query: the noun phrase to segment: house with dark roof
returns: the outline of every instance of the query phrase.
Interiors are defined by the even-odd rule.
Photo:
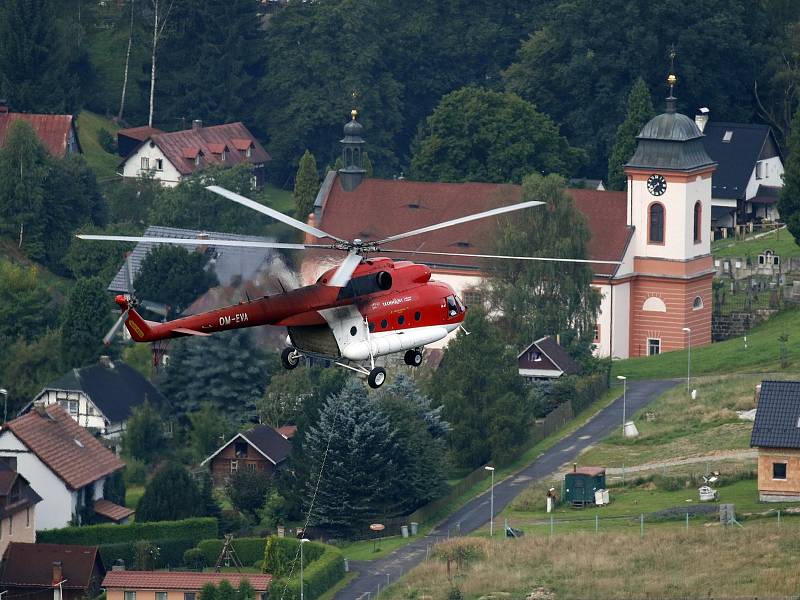
[[[102,580],[106,573],[96,546],[87,546],[52,544],[40,544],[11,542],[2,556],[3,560],[0,566],[0,588],[4,589],[4,600],[18,599],[33,600],[79,600],[85,598],[94,598],[99,595]]]
[[[197,600],[204,585],[209,584],[216,586],[223,580],[227,581],[237,589],[243,580],[247,580],[256,592],[256,598],[265,599],[273,577],[268,574],[195,572],[183,571],[128,571],[122,566],[114,566],[103,579],[102,586],[106,593],[107,600],[151,600],[155,598],[162,600]]]
[[[118,173],[124,177],[137,178],[143,175],[152,177],[165,186],[175,186],[184,178],[188,177],[208,166],[234,167],[240,164],[249,164],[252,168],[252,185],[254,189],[265,182],[265,164],[272,159],[258,141],[241,122],[231,123],[205,127],[201,120],[195,120],[191,129],[167,133],[147,128],[135,128],[123,131],[123,135],[133,140],[142,139],[118,166]]]
[[[97,501],[104,499],[104,485],[107,478],[124,468],[125,464],[111,451],[106,448],[86,429],[80,426],[65,409],[56,404],[46,407],[38,403],[30,412],[4,424],[0,430],[0,459],[24,477],[42,500],[38,506],[36,524],[36,530],[66,527],[70,522],[80,522],[82,513],[93,505],[96,512],[102,510]],[[125,513],[123,520],[134,512],[121,507]]]
[[[22,412],[27,412],[37,403],[42,403],[46,406],[59,405],[69,413],[75,421],[83,427],[98,432],[106,438],[118,439],[126,428],[126,423],[134,408],[148,401],[155,406],[163,406],[167,404],[167,400],[149,380],[123,362],[111,360],[104,356],[99,363],[78,369],[73,369],[62,377],[46,386]]]
[[[713,265],[710,247],[712,175],[717,165],[704,149],[702,134],[692,119],[676,112],[676,98],[670,94],[664,112],[653,118],[638,133],[636,150],[624,168],[628,179],[627,192],[566,188],[591,233],[586,258],[601,262],[589,263],[594,275],[591,284],[600,296],[600,311],[594,329],[593,341],[597,355],[615,358],[650,355],[686,348],[690,342],[685,329],[691,329],[691,345],[710,344]],[[354,113],[342,132],[342,168],[328,173],[320,188],[309,223],[344,239],[374,240],[521,201],[523,191],[520,185],[469,182],[453,183],[368,178],[363,167],[363,128]],[[433,279],[449,284],[469,304],[478,299],[491,264],[477,254],[495,254],[493,244],[497,227],[503,227],[504,219],[485,219],[393,241],[387,249],[404,251],[403,259],[429,265]],[[325,250],[309,250],[303,255],[302,276],[305,283],[314,282],[324,270],[340,264],[342,255]],[[318,241],[307,234],[306,244]]]
[[[750,446],[758,449],[758,487],[760,501],[773,502],[800,501],[800,381],[763,381],[758,395],[755,419],[751,436]]]
[[[767,125],[709,121],[708,109],[701,109],[701,113],[694,118],[703,135],[703,145],[707,153],[718,165],[712,177],[712,226],[717,230],[731,228],[749,223],[759,223],[763,220],[778,221],[777,204],[778,196],[783,183],[782,177],[784,170],[781,152],[771,128]]]
[[[10,542],[26,542],[33,543],[36,539],[35,518],[36,506],[42,499],[31,487],[28,481],[7,464],[0,458],[0,558]]]
[[[0,148],[4,147],[10,125],[17,121],[24,121],[30,125],[48,153],[57,158],[61,158],[82,152],[76,127],[76,116],[70,115],[36,114],[11,112],[4,100],[0,100]]]
[[[287,436],[280,433],[275,429],[267,425],[259,425],[250,430],[238,433],[203,461],[201,465],[210,467],[215,486],[222,486],[232,474],[244,470],[261,472],[271,475],[286,461],[290,452],[290,443]]]
[[[545,336],[535,341],[518,354],[518,366],[519,374],[528,381],[554,379],[566,375],[576,375],[580,373],[580,367],[552,336]]]

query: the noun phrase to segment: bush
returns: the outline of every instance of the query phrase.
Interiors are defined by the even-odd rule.
[[[175,463],[168,463],[160,468],[148,484],[142,497],[137,506],[136,519],[140,522],[147,522],[184,519],[201,516],[205,513],[205,507],[201,497],[199,488],[189,472],[185,467]],[[132,430],[129,426],[128,433]]]
[[[263,560],[265,553],[266,538],[256,537],[249,538],[239,538],[233,540],[233,547],[241,563],[245,565],[249,565]],[[222,551],[224,544],[224,540],[212,539],[202,540],[198,545],[196,549],[202,554],[206,564],[213,565],[216,561]]]
[[[292,565],[299,555],[299,539],[272,536],[267,539],[266,546],[264,550],[264,570],[275,577],[285,577],[292,569]],[[314,542],[305,544],[303,551],[305,566],[320,557],[328,546]]]
[[[144,485],[146,482],[149,470],[147,466],[143,462],[133,458],[125,458],[126,466],[123,472],[124,481],[127,486]]]
[[[209,564],[206,560],[205,554],[198,546],[185,551],[183,555],[183,563],[185,567],[193,569],[202,570],[205,566]]]
[[[342,553],[334,547],[313,542],[305,544],[304,557],[315,548],[322,550],[322,554],[312,562],[306,559],[308,566],[304,567],[304,596],[310,600],[314,600],[319,597],[332,587],[344,577],[344,562]],[[268,596],[269,600],[276,600],[282,597],[299,597],[299,576],[298,569],[295,569],[294,575],[289,579],[283,577],[274,579],[269,589]],[[289,591],[287,595],[282,594],[285,587]],[[295,540],[288,540],[294,542],[295,548],[299,542]],[[265,567],[266,572],[271,573],[270,569]],[[269,538],[285,540],[289,538]]]
[[[116,154],[117,150],[117,143],[116,139],[108,130],[104,128],[100,128],[98,132],[98,141],[101,147],[107,152],[112,154]]]
[[[157,539],[148,541],[152,545],[158,547],[158,557],[154,564],[154,568],[160,569],[185,565],[184,556],[196,542],[191,539]],[[124,542],[99,545],[100,556],[104,566],[109,571],[119,558],[124,561],[127,568],[131,568],[135,565],[137,541]]]
[[[104,524],[80,527],[70,527],[37,532],[37,542],[44,543],[76,544],[83,545],[100,545],[143,540],[191,540],[194,545],[205,539],[216,538],[218,534],[218,523],[216,519],[208,517],[200,517],[175,521],[168,521],[140,523],[136,522],[124,525]]]

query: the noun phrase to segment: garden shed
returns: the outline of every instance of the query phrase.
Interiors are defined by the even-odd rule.
[[[570,503],[575,506],[595,505],[595,491],[606,488],[605,473],[605,468],[601,467],[574,467],[572,472],[566,474],[564,480],[564,501]]]

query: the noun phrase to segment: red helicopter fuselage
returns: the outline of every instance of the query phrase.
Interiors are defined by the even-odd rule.
[[[163,323],[146,321],[131,307],[125,324],[133,339],[140,342],[149,342],[192,335],[204,336],[215,332],[261,325],[287,326],[292,346],[305,353],[336,359],[360,360],[419,347],[443,338],[463,321],[467,309],[448,284],[431,280],[431,271],[427,266],[407,261],[395,261],[385,258],[365,259],[355,270],[349,282],[343,287],[334,287],[329,284],[337,268],[329,269],[312,285]],[[118,295],[116,301],[124,311],[129,308],[127,298]]]

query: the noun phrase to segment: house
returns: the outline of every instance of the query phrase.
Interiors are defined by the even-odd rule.
[[[0,459],[0,556],[3,555],[10,542],[23,542],[34,543],[36,539],[35,528],[35,516],[36,504],[40,502],[41,498],[31,487],[28,481]]]
[[[0,430],[0,459],[23,476],[42,499],[37,508],[36,530],[66,527],[71,522],[80,522],[82,513],[94,504],[95,511],[101,510],[96,502],[104,498],[104,483],[107,477],[123,469],[125,465],[114,453],[106,448],[86,429],[82,427],[59,405],[44,406],[38,403],[30,412],[4,424]],[[129,515],[133,512],[120,506]]]
[[[4,146],[9,127],[14,121],[23,121],[27,123],[33,128],[44,147],[51,155],[57,158],[61,158],[82,152],[76,127],[76,117],[72,115],[35,114],[11,112],[5,100],[0,100],[0,149]]]
[[[31,600],[75,600],[98,597],[105,572],[97,547],[55,544],[40,544],[12,542],[5,551],[0,569],[0,588],[4,589],[4,600],[20,599]]]
[[[758,395],[757,406],[750,445],[758,449],[758,488],[760,501],[771,502],[800,501],[800,381],[763,381]]]
[[[138,127],[117,130],[117,152],[120,157],[125,158],[137,149],[141,144],[149,139],[152,135],[165,133],[159,129],[147,126],[141,126]]]
[[[669,95],[665,112],[651,119],[638,134],[636,151],[624,168],[628,179],[627,192],[567,189],[577,208],[585,217],[592,237],[587,246],[589,259],[620,262],[616,264],[593,263],[592,285],[601,295],[600,313],[595,327],[594,343],[597,355],[615,358],[649,355],[685,348],[690,344],[686,329],[690,329],[692,346],[711,343],[711,319],[713,264],[710,247],[712,178],[716,164],[703,147],[703,135],[693,120],[675,111],[676,97]],[[344,239],[377,239],[520,201],[522,186],[481,183],[446,183],[366,178],[362,163],[363,129],[354,116],[344,130],[342,170],[328,173],[319,191],[309,223]],[[468,254],[493,254],[491,243],[496,220],[486,220],[445,228],[422,236],[392,241],[391,248],[410,252],[404,258],[429,265],[434,279],[449,284],[469,305],[479,300],[487,264]],[[305,253],[302,271],[304,282],[311,283],[326,269],[341,263],[341,254],[314,249]],[[436,252],[459,253],[463,256],[437,256]],[[317,241],[308,235],[306,242]]]
[[[558,342],[550,336],[545,336],[535,341],[522,351],[518,356],[518,364],[519,374],[528,381],[553,379],[566,375],[576,375],[580,373],[580,368]]]
[[[231,167],[244,163],[251,165],[253,170],[252,181],[253,189],[265,183],[265,165],[271,158],[258,141],[241,122],[204,127],[202,121],[195,119],[191,129],[173,132],[147,131],[143,128],[123,130],[124,147],[130,147],[128,140],[142,139],[120,164],[118,173],[124,177],[137,178],[142,175],[151,176],[165,186],[175,186],[183,179],[210,165]]]
[[[699,129],[704,133],[703,145],[707,153],[718,165],[712,176],[712,227],[716,230],[729,230],[740,224],[759,223],[763,220],[778,221],[777,200],[783,183],[782,176],[784,171],[782,155],[774,134],[769,126],[760,124],[749,124],[709,121],[708,109],[702,109],[695,119]]]
[[[272,579],[270,574],[254,574],[172,571],[127,571],[122,567],[114,566],[105,576],[101,585],[106,591],[106,600],[197,600],[204,585],[209,584],[218,586],[221,581],[226,580],[237,589],[243,580],[247,580],[254,589],[258,598],[264,600]]]
[[[74,369],[56,381],[46,386],[22,412],[26,412],[37,403],[42,403],[46,406],[58,404],[81,426],[98,432],[103,436],[110,439],[119,439],[134,408],[143,404],[146,400],[155,405],[166,405],[167,399],[147,379],[122,361],[113,361],[104,355],[97,364],[78,369]]]
[[[260,471],[271,475],[288,458],[290,451],[290,443],[286,437],[268,425],[259,425],[248,431],[238,433],[200,464],[209,466],[215,485],[222,486],[232,474],[240,470]]]

